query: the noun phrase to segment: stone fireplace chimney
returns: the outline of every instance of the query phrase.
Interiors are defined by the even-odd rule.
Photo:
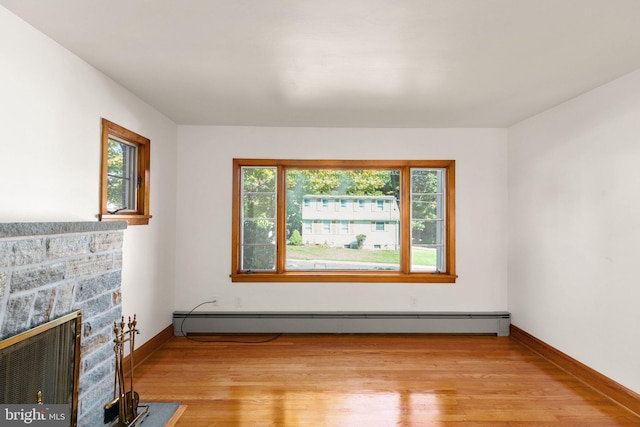
[[[90,427],[102,425],[104,403],[113,393],[114,366],[112,329],[114,321],[120,319],[122,314],[121,291],[122,246],[124,231],[127,226],[125,222],[67,222],[61,223],[10,223],[0,224],[0,339],[4,339],[77,310],[82,310],[82,327],[78,411],[78,426]]]

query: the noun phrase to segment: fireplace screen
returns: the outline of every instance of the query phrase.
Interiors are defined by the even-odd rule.
[[[0,341],[0,404],[33,404],[40,403],[49,404],[64,404],[69,406],[68,420],[73,427],[77,422],[77,412],[80,346],[81,312],[77,311],[7,339]]]

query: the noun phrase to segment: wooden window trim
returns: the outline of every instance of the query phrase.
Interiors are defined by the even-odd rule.
[[[230,276],[233,282],[351,282],[424,283],[456,283],[455,211],[455,160],[417,161],[400,161],[392,160],[370,161],[332,160],[285,160],[263,159],[233,159],[232,232],[232,272]],[[367,169],[403,169],[407,171],[411,168],[443,168],[447,171],[445,204],[447,223],[446,231],[445,272],[411,272],[410,259],[410,227],[404,225],[400,230],[401,251],[399,271],[343,271],[339,270],[321,271],[293,271],[285,269],[286,255],[286,218],[282,213],[286,211],[286,186],[285,167],[295,167],[319,169],[350,169],[354,168]],[[240,240],[241,184],[241,169],[245,166],[277,167],[277,247],[276,268],[274,272],[249,272],[240,270],[241,244]],[[408,206],[410,198],[410,173],[403,173],[401,187],[401,203]],[[410,224],[410,209],[401,209],[401,224]]]
[[[150,141],[151,140],[103,118],[101,138],[102,145],[100,199],[100,210],[99,217],[100,221],[125,221],[130,225],[147,225],[151,217],[150,212]],[[128,211],[113,213],[109,213],[107,209],[107,186],[108,182],[107,178],[108,168],[108,140],[110,135],[136,145],[138,152],[138,173],[140,178],[137,193],[138,206],[136,211]]]

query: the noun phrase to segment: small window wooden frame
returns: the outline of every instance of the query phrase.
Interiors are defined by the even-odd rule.
[[[150,212],[150,140],[142,136],[112,122],[103,118],[102,121],[102,135],[101,139],[102,143],[100,209],[99,219],[102,221],[127,221],[128,225],[147,225],[151,217]],[[136,210],[124,210],[114,213],[110,213],[107,209],[108,169],[108,145],[110,136],[120,139],[135,146],[138,150],[137,205]]]
[[[409,283],[455,283],[457,278],[456,269],[455,220],[455,160],[418,161],[404,160],[289,160],[267,159],[233,159],[232,240],[232,271],[230,275],[233,282],[386,282]],[[285,177],[287,168],[340,169],[402,169],[401,201],[402,206],[401,251],[400,271],[348,270],[286,270],[285,265],[286,238],[285,234],[286,190]],[[275,271],[241,271],[241,220],[241,171],[243,166],[270,167],[277,167],[277,250]],[[410,192],[410,168],[441,168],[446,170],[446,208],[447,225],[445,234],[446,246],[445,271],[428,272],[411,271],[410,260],[410,215],[409,210]]]

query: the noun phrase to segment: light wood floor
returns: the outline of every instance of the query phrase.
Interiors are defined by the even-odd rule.
[[[143,401],[179,401],[188,406],[175,427],[226,426],[338,426],[342,427],[421,426],[640,426],[640,418],[609,400],[532,352],[512,338],[484,336],[376,335],[284,335],[272,342],[256,344],[213,342],[195,342],[183,337],[173,337],[135,370],[135,387]],[[268,335],[195,337],[200,340],[237,339],[247,341],[261,341]]]

